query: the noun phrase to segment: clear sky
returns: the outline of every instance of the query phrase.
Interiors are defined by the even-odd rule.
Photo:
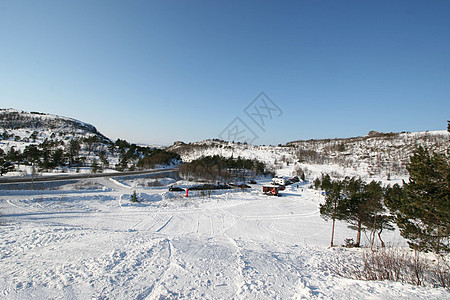
[[[137,143],[170,144],[178,140],[188,142],[218,137],[237,116],[258,136],[255,144],[277,144],[299,139],[344,137],[366,135],[370,130],[387,131],[418,131],[446,129],[446,120],[450,118],[450,1],[439,0],[427,1],[188,1],[8,1],[0,0],[0,107],[51,113],[75,118],[92,124],[111,139],[121,138]],[[283,113],[273,111],[272,119],[267,119],[262,129],[243,111],[263,91]]]

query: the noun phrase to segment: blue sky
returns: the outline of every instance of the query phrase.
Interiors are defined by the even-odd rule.
[[[370,130],[387,131],[445,130],[450,110],[450,1],[144,1],[0,1],[0,107],[44,112],[68,116],[93,124],[103,133],[113,139],[120,138],[139,143],[170,144],[178,140],[188,142],[217,137],[238,116],[258,137],[255,144],[277,144],[299,139],[344,137],[366,135]],[[261,92],[265,92],[282,111],[282,116],[274,115],[261,130],[243,111]]]

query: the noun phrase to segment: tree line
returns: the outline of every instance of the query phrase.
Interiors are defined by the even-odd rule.
[[[332,220],[331,246],[334,246],[334,227],[336,220],[342,220],[348,223],[349,227],[357,231],[356,241],[352,245],[359,248],[361,241],[361,232],[370,231],[370,245],[373,246],[376,233],[383,248],[384,244],[381,238],[382,230],[394,230],[393,223],[397,225],[402,236],[407,239],[410,247],[420,251],[432,251],[438,253],[449,252],[450,220],[450,190],[449,186],[450,178],[449,150],[445,153],[438,153],[430,151],[422,147],[418,147],[414,152],[407,167],[411,178],[401,186],[397,184],[391,186],[383,187],[381,183],[374,181],[367,183],[360,178],[355,177],[351,178],[347,177],[342,180],[332,180],[329,175],[324,175],[314,181],[315,188],[322,188],[325,192],[325,203],[320,205],[320,212],[322,217],[327,220]]]
[[[240,180],[244,182],[246,178],[254,177],[260,175],[266,175],[270,173],[266,168],[265,164],[255,159],[247,159],[239,157],[235,158],[231,157],[227,158],[217,155],[212,156],[205,156],[182,165],[180,168],[180,173],[184,178],[199,179],[214,182],[218,181],[225,182]]]
[[[22,151],[13,146],[6,152],[0,149],[0,170],[2,175],[14,169],[14,165],[18,166],[23,165],[31,165],[40,169],[49,171],[59,167],[91,167],[93,173],[99,172],[107,168],[113,168],[120,171],[129,170],[152,168],[158,165],[163,165],[180,162],[181,158],[178,154],[160,149],[137,145],[128,142],[124,140],[118,139],[115,142],[107,141],[94,135],[83,138],[72,138],[66,142],[62,140],[50,139],[46,138],[43,142],[28,144]],[[114,159],[118,162],[112,165]]]

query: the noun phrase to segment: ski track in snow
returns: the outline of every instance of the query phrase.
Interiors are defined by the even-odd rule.
[[[160,232],[168,225],[171,220],[172,220],[173,216],[169,216],[171,217],[166,221],[168,222],[165,222],[163,226],[161,226],[158,230],[157,228],[156,232]]]
[[[232,191],[215,193],[209,198],[193,194],[188,199],[179,194],[167,194],[165,190],[154,188],[134,188],[144,201],[134,204],[129,201],[132,190],[126,184],[103,179],[96,181],[104,186],[106,190],[84,191],[52,191],[0,192],[1,227],[0,254],[2,269],[0,276],[0,299],[266,299],[448,299],[450,295],[447,290],[389,282],[367,282],[338,277],[330,271],[342,256],[351,257],[355,252],[341,248],[327,249],[331,224],[321,219],[318,206],[322,198],[316,191],[305,189],[291,189],[282,197],[268,197],[260,194],[260,184],[251,192]],[[343,223],[337,222],[335,240],[342,244],[344,239],[356,235]],[[384,240],[404,243],[397,232],[387,232]]]

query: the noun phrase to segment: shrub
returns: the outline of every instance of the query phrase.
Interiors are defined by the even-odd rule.
[[[368,249],[363,250],[361,254],[361,259],[359,264],[353,264],[356,262],[348,262],[336,264],[335,272],[340,275],[360,280],[387,280],[418,285],[425,285],[450,288],[450,267],[444,256],[439,256],[433,260],[426,258],[418,251],[413,252],[403,248],[389,247],[387,248],[381,248],[376,251],[372,251]]]
[[[130,201],[134,203],[140,202],[136,192],[135,190],[131,196],[131,197]]]

